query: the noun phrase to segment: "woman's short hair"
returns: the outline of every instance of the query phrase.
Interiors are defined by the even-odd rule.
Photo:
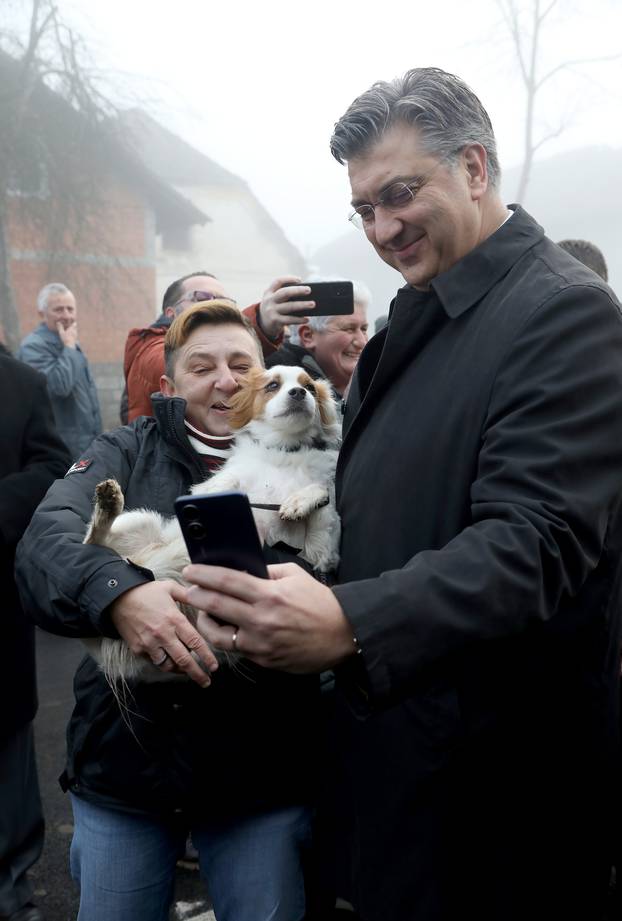
[[[238,325],[247,331],[254,341],[257,348],[259,362],[263,367],[263,355],[261,345],[254,328],[250,322],[231,301],[223,298],[199,302],[186,310],[173,320],[166,334],[164,342],[165,372],[169,377],[173,378],[176,355],[196,329],[204,325]]]

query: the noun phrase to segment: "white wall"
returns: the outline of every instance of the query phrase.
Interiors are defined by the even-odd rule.
[[[159,305],[168,285],[177,278],[197,270],[207,270],[219,278],[228,292],[243,308],[258,300],[273,279],[280,275],[300,273],[303,267],[280,234],[278,230],[267,217],[248,188],[242,184],[192,188],[177,187],[179,192],[210,216],[212,222],[191,229],[191,250],[164,250],[159,238],[157,256],[157,292]]]

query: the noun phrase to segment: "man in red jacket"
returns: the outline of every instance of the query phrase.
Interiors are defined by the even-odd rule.
[[[209,272],[200,271],[182,277],[171,284],[164,293],[161,316],[149,327],[132,329],[128,335],[125,349],[124,366],[126,389],[121,409],[121,422],[126,423],[142,415],[152,415],[151,395],[160,390],[160,379],[164,371],[164,337],[174,318],[194,303],[218,297],[228,297],[221,282]],[[307,318],[300,315],[300,311],[312,309],[314,301],[298,301],[292,306],[291,298],[308,294],[310,289],[305,286],[300,287],[301,281],[297,276],[283,276],[274,280],[264,294],[261,302],[252,305],[243,311],[253,324],[259,337],[265,358],[282,344],[284,325],[306,322]]]

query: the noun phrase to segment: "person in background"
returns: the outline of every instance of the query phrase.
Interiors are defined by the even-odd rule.
[[[266,358],[266,367],[278,365],[302,366],[313,379],[324,378],[330,382],[337,400],[341,401],[363,349],[368,339],[368,324],[367,314],[371,301],[371,296],[367,288],[359,282],[354,282],[354,312],[348,315],[328,316],[312,316],[303,320],[300,324],[291,326],[289,338],[281,347]],[[328,280],[313,277],[310,282]]]
[[[151,395],[159,390],[161,377],[164,372],[164,337],[174,318],[197,302],[224,297],[229,299],[221,282],[212,274],[206,271],[198,271],[179,278],[168,287],[163,296],[162,313],[150,327],[132,329],[128,335],[125,348],[124,367],[126,386],[121,403],[120,415],[123,425],[139,416],[152,414]],[[308,294],[309,290],[297,276],[284,276],[274,280],[265,293],[260,303],[252,305],[243,311],[253,325],[261,344],[264,356],[270,355],[282,342],[284,328],[289,324],[302,322],[306,317],[300,315],[300,310],[313,309],[313,301],[290,303],[292,297]],[[299,310],[298,314],[293,312],[294,306]]]
[[[388,321],[388,314],[384,314],[376,318],[374,326],[374,334],[378,332],[385,327]]]
[[[213,648],[237,651],[258,664],[298,673],[335,669],[332,747],[325,759],[334,837],[321,852],[342,862],[335,893],[350,902],[365,921],[502,921],[586,921],[601,918],[607,894],[613,833],[618,831],[612,805],[620,783],[619,660],[622,623],[622,316],[616,296],[600,278],[555,244],[522,208],[503,204],[494,129],[480,100],[459,76],[426,66],[374,86],[355,101],[336,124],[330,148],[338,161],[347,163],[352,199],[352,218],[378,256],[403,275],[387,327],[371,338],[356,367],[347,401],[336,488],[342,535],[336,585],[328,588],[293,566],[271,566],[269,581],[214,566],[187,566],[185,599],[207,613],[201,632]]]
[[[597,274],[606,282],[608,281],[608,272],[606,262],[602,252],[596,245],[588,241],[580,239],[566,239],[558,242],[560,247]]]
[[[77,309],[75,296],[64,284],[50,283],[41,289],[37,298],[37,308],[42,320],[39,326],[22,340],[17,358],[45,375],[57,429],[73,457],[78,457],[88,445],[102,430],[101,414],[96,388],[87,359],[78,342]]]
[[[614,807],[617,811],[618,821],[616,840],[614,845],[613,868],[611,880],[612,891],[611,892],[609,913],[612,919],[622,917],[622,800],[621,787],[619,786],[617,800]],[[608,281],[608,270],[605,258],[599,247],[589,241],[581,239],[565,239],[558,242],[558,246],[600,276],[604,281]],[[620,714],[622,719],[622,686],[621,688]]]
[[[5,399],[0,424],[2,447],[0,454],[0,570],[2,575],[3,599],[0,616],[3,662],[0,671],[0,694],[3,704],[0,710],[0,921],[43,921],[43,912],[32,903],[33,889],[27,872],[40,857],[44,838],[44,820],[40,799],[33,736],[33,721],[37,707],[34,629],[21,608],[13,573],[15,549],[36,507],[55,478],[63,476],[70,463],[69,453],[55,430],[50,400],[44,376],[16,360],[3,346],[0,350],[0,388],[11,399]]]

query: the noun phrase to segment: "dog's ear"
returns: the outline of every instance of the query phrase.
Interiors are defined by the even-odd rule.
[[[255,402],[258,395],[262,390],[265,382],[265,371],[261,368],[252,368],[239,380],[239,390],[229,399],[229,426],[234,430],[240,429],[249,423],[255,416]]]
[[[315,380],[314,385],[316,392],[321,422],[323,427],[327,428],[337,423],[337,415],[335,402],[332,396],[330,386],[325,380]]]

